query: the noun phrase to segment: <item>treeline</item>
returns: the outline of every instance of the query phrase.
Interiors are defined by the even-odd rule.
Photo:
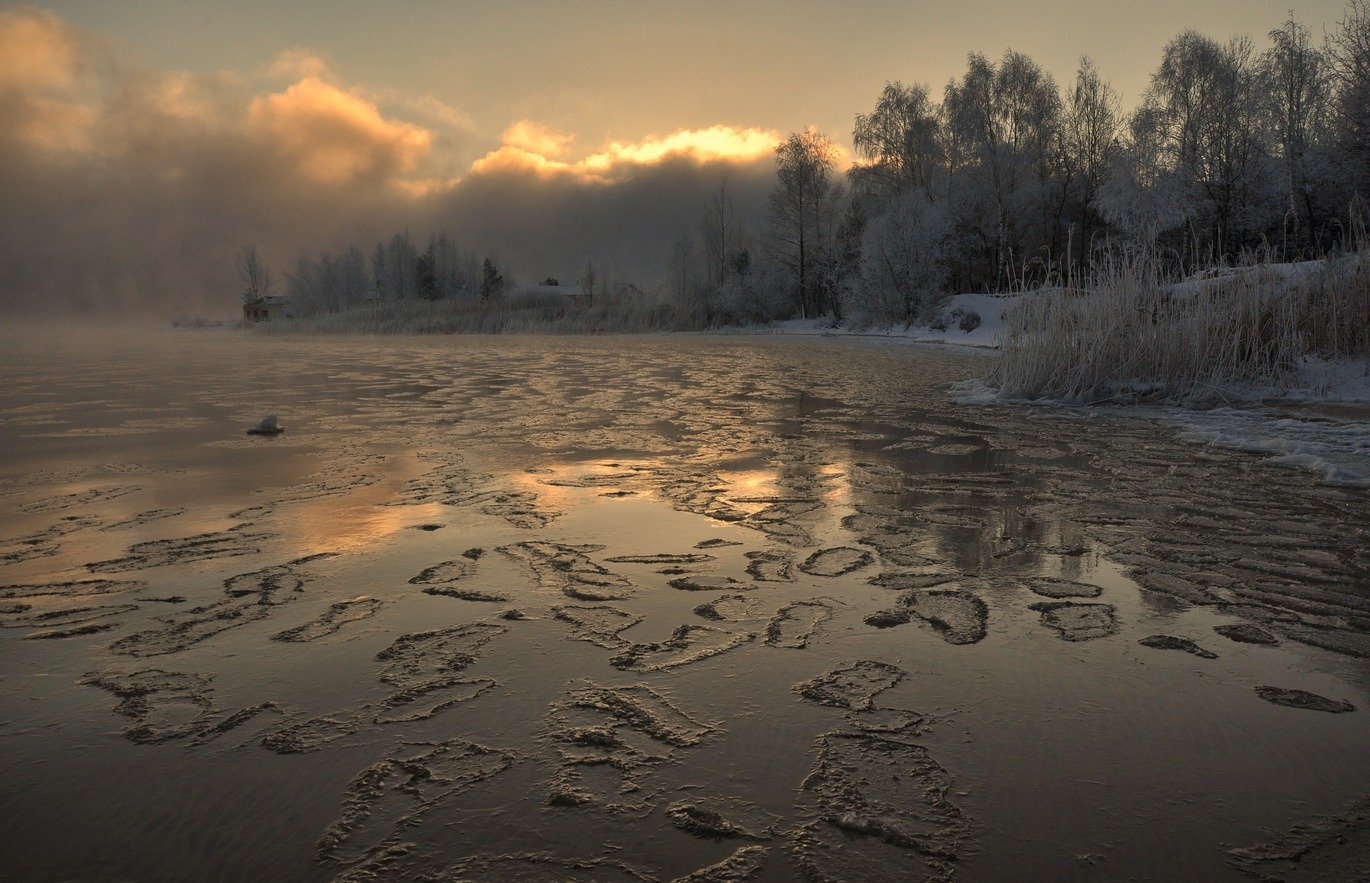
[[[1370,0],[1352,0],[1338,30],[1320,43],[1295,19],[1270,32],[1270,47],[1260,52],[1246,36],[1223,43],[1189,30],[1167,44],[1141,101],[1131,113],[1087,57],[1064,89],[1032,58],[1011,50],[996,61],[972,53],[964,73],[944,87],[939,101],[927,85],[889,83],[868,113],[857,114],[852,138],[858,161],[843,177],[837,170],[838,152],[826,135],[810,130],[793,134],[777,149],[777,180],[767,217],[754,233],[732,210],[724,183],[695,230],[683,235],[672,253],[671,274],[675,295],[705,323],[786,315],[863,314],[873,319],[915,321],[946,291],[1000,291],[1061,284],[1087,276],[1108,257],[1142,255],[1159,272],[1176,276],[1238,261],[1256,252],[1265,260],[1305,260],[1348,245],[1363,225],[1370,188]]]
[[[473,250],[462,250],[445,232],[432,236],[421,250],[406,231],[376,244],[369,260],[356,245],[337,255],[326,253],[298,258],[292,271],[286,274],[285,293],[290,299],[291,308],[298,316],[345,310],[358,305],[411,300],[464,300],[477,303],[502,296],[511,284],[490,256],[480,261]],[[264,287],[254,249],[247,248],[240,254],[239,265],[244,301],[274,293],[268,281]]]

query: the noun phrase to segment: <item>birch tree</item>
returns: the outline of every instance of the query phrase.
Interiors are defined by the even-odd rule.
[[[811,129],[793,133],[776,149],[777,165],[777,184],[770,197],[771,248],[776,259],[786,271],[803,317],[812,319],[821,313],[823,295],[820,284],[819,266],[829,247],[835,229],[839,191],[832,179],[838,153],[828,137]]]

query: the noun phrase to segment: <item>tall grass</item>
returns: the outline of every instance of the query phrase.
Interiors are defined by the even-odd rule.
[[[1163,284],[1143,261],[1113,262],[1097,274],[1087,287],[1047,290],[1026,296],[1006,316],[999,363],[994,379],[1003,398],[1048,398],[1076,403],[1149,400],[1221,399],[1245,387],[1280,385],[1310,356],[1336,360],[1370,356],[1370,250],[1299,264],[1258,265],[1210,272],[1174,285]]]

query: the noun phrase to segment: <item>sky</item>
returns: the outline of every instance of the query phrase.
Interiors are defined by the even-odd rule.
[[[759,217],[773,166],[773,147],[783,133],[814,126],[848,148],[854,114],[869,110],[885,81],[928,82],[936,93],[963,70],[970,50],[996,58],[1008,47],[1031,55],[1064,83],[1086,53],[1132,104],[1140,95],[1166,41],[1188,27],[1221,39],[1245,32],[1258,42],[1291,11],[1317,34],[1337,26],[1343,0],[1040,0],[791,2],[456,2],[73,0],[32,6],[0,5],[0,223],[0,315],[77,309],[119,313],[222,312],[236,305],[231,256],[242,243],[256,243],[280,277],[298,254],[361,245],[406,227],[420,237],[444,227],[467,247],[497,255],[520,281],[575,274],[591,256],[643,284],[662,269],[672,240],[698,216],[724,176],[743,212]]]

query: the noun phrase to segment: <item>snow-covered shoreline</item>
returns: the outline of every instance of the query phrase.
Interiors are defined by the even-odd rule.
[[[852,324],[836,325],[830,317],[776,321],[765,324],[721,327],[704,332],[713,335],[752,335],[854,337],[876,338],[920,343],[953,345],[989,350],[999,348],[1005,313],[1022,295],[962,294],[948,297],[938,312],[945,320],[945,327],[938,328],[927,325],[906,326],[899,324],[887,326]],[[962,330],[958,323],[962,317],[971,314],[978,316],[978,325],[969,331]]]
[[[1248,388],[1243,395],[1233,390],[1233,404],[1199,409],[1178,404],[1082,404],[1043,399],[1034,401],[1000,398],[995,389],[982,380],[969,380],[951,384],[951,398],[960,404],[1005,407],[1043,407],[1154,420],[1177,429],[1179,438],[1201,446],[1243,451],[1268,456],[1268,462],[1311,472],[1323,484],[1356,489],[1370,488],[1370,363],[1363,361],[1309,366],[1309,382],[1283,390]],[[1322,387],[1312,380],[1315,375],[1332,383]]]

